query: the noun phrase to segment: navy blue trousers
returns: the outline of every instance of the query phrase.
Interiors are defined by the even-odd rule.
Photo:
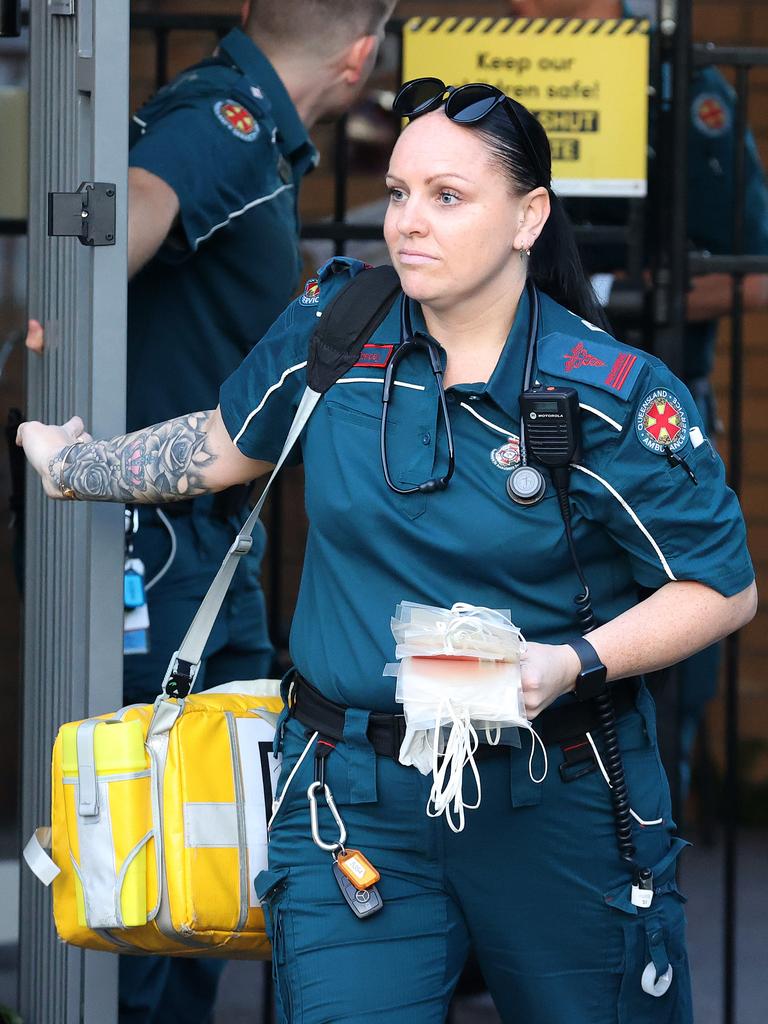
[[[549,747],[550,767],[544,784],[535,785],[528,776],[528,736],[522,735],[522,748],[508,748],[479,763],[483,796],[479,810],[468,811],[465,831],[454,835],[442,819],[428,819],[425,810],[431,780],[389,758],[376,756],[365,737],[366,713],[348,711],[345,737],[327,759],[327,779],[348,830],[347,846],[361,850],[380,871],[381,912],[359,921],[343,901],[332,874],[331,857],[312,844],[306,791],[315,770],[311,751],[298,770],[275,821],[270,844],[270,868],[256,879],[274,946],[273,964],[283,1024],[392,1024],[441,1024],[471,945],[504,1024],[689,1024],[692,1018],[683,903],[675,878],[675,859],[685,843],[674,835],[668,786],[658,754],[652,700],[643,687],[633,710],[619,720],[619,733],[633,810],[646,824],[634,823],[637,860],[653,869],[655,890],[651,908],[640,910],[630,902],[631,874],[619,857],[609,788],[598,770],[565,784],[558,773],[559,747]],[[307,742],[306,730],[293,718],[284,729],[282,786]],[[651,961],[659,974],[671,962],[673,982],[663,997],[650,996],[641,989],[641,974]],[[332,840],[338,834],[327,809],[321,808],[322,835]]]

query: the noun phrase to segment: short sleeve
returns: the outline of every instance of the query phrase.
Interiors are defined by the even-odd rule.
[[[230,436],[241,452],[250,458],[274,464],[279,457],[306,384],[308,333],[294,325],[295,304],[291,304],[220,389],[220,408],[223,421]],[[301,458],[295,451],[290,461],[296,463]]]
[[[281,180],[278,173],[278,160],[268,123],[260,121],[257,108],[247,109],[242,102],[223,95],[209,94],[178,98],[156,111],[129,152],[129,166],[142,168],[158,176],[174,190],[180,203],[180,224],[183,246],[176,258],[183,258],[230,221],[280,191],[294,186]],[[174,259],[173,251],[162,252],[165,258]]]
[[[600,447],[591,459],[587,452],[580,467],[600,494],[600,518],[611,537],[628,555],[635,580],[642,586],[654,589],[674,580],[698,581],[729,597],[747,587],[755,577],[747,548],[745,523],[735,493],[726,485],[724,465],[705,433],[693,399],[685,386],[661,364],[650,364],[634,390],[632,415],[625,420],[621,439],[616,445]],[[664,451],[668,447],[677,461],[670,461]]]

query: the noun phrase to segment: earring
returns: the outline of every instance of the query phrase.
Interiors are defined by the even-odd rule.
[[[529,247],[525,244],[523,244],[520,249],[520,257],[521,261],[524,261],[526,257],[531,257],[531,251]]]

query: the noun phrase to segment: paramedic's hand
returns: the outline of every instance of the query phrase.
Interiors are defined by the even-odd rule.
[[[43,327],[40,322],[31,318],[28,322],[28,328],[27,335],[25,339],[25,345],[27,349],[39,355],[43,352],[45,346],[44,331]]]
[[[532,720],[561,695],[574,689],[576,679],[581,667],[575,651],[568,645],[551,645],[528,642],[526,652],[521,658],[521,670],[522,688],[528,719]]]
[[[23,448],[28,460],[41,478],[45,492],[51,498],[60,499],[64,497],[58,484],[51,476],[50,465],[55,455],[74,443],[91,441],[93,437],[84,430],[84,424],[80,417],[75,416],[62,425],[48,425],[35,421],[23,422],[17,429],[16,444]]]

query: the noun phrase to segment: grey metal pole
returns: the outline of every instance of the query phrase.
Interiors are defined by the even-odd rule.
[[[78,412],[95,435],[111,436],[124,430],[127,189],[128,47],[128,2],[121,0],[32,0],[30,15],[30,142],[29,313],[44,322],[46,346],[43,355],[28,360],[27,416],[57,423]],[[27,480],[22,763],[22,828],[24,838],[50,815],[50,752],[59,724],[119,707],[122,685],[122,507],[53,503],[44,498],[37,479]],[[20,919],[20,1012],[30,1024],[111,1024],[116,1020],[117,958],[107,954],[87,953],[59,944],[53,928],[50,895],[28,871],[22,871]],[[117,244],[97,248],[83,247],[76,238],[49,238],[46,216],[48,192],[73,192],[86,179],[117,183]]]

